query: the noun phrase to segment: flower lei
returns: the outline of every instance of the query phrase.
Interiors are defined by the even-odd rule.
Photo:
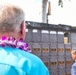
[[[11,38],[4,36],[0,38],[0,46],[5,47],[6,45],[14,48],[18,48],[27,52],[31,52],[31,50],[29,50],[28,44],[23,42],[23,41],[22,37],[18,42],[15,38],[9,37]]]

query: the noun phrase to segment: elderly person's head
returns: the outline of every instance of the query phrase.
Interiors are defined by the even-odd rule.
[[[73,49],[71,52],[72,58],[75,62],[76,59],[76,49]]]
[[[25,17],[23,10],[20,8],[16,6],[10,5],[3,5],[5,6],[1,6],[0,9],[0,37],[4,36],[16,38],[18,40],[21,38],[23,38],[24,40],[25,36],[25,23],[24,18],[25,20],[24,15]]]

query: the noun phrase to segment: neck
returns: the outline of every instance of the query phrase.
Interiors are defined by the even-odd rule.
[[[0,33],[0,38],[3,36],[15,38],[16,40],[20,40],[19,39],[18,35],[12,32],[7,32],[9,33]]]

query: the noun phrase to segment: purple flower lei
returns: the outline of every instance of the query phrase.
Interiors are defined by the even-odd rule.
[[[0,46],[5,47],[6,45],[11,47],[18,48],[27,52],[31,52],[31,50],[29,50],[28,44],[23,42],[23,41],[22,37],[18,42],[15,38],[9,37],[11,38],[4,36],[0,38]]]

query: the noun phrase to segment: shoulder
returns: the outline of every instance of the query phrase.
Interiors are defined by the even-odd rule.
[[[49,75],[49,72],[46,66],[44,64],[41,59],[35,55],[31,53],[24,52],[24,51],[20,52],[22,56],[23,55],[24,58],[27,59],[27,62],[28,62],[28,68],[30,71],[29,71],[30,72],[30,75],[34,74],[33,75]],[[32,73],[32,74],[31,74]]]
[[[21,54],[24,58],[28,60],[32,65],[32,66],[36,66],[34,67],[39,66],[41,66],[39,65],[45,66],[41,59],[35,55],[31,53],[25,52],[22,51]]]
[[[75,63],[71,66],[76,66],[76,61]]]
[[[36,75],[49,75],[49,72],[47,68],[44,64],[40,58],[35,55],[31,53],[26,52],[22,50],[16,48],[12,48],[9,47],[5,48],[3,50],[3,47],[1,51],[4,53],[2,54],[4,54],[9,57],[7,58],[10,58],[11,56],[12,60],[10,61],[9,62],[10,64],[20,68],[24,71],[27,71],[25,72],[29,74],[27,75],[33,75],[31,74]],[[8,52],[8,56],[7,54]],[[7,57],[5,57],[5,58],[6,58]],[[12,64],[12,62],[13,62],[13,63]],[[7,62],[7,63],[8,63],[8,62]]]
[[[71,71],[71,75],[76,75],[76,61],[72,66]]]
[[[72,69],[76,69],[76,62],[72,65]]]

